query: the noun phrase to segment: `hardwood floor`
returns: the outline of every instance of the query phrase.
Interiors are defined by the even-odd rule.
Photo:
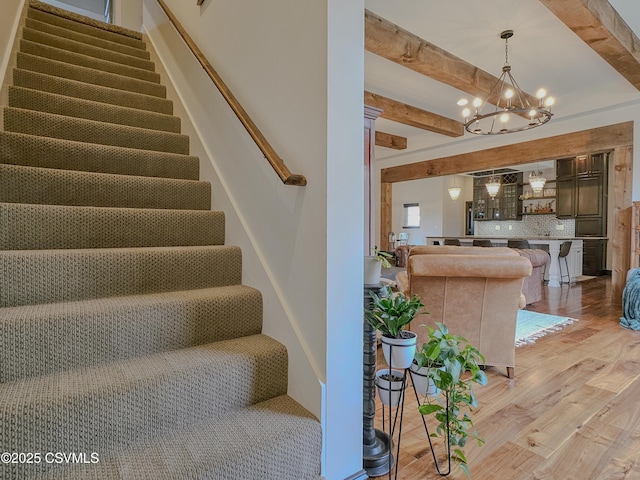
[[[625,329],[618,324],[621,308],[610,304],[611,277],[599,277],[573,285],[550,289],[545,287],[544,300],[528,308],[540,312],[577,318],[578,322],[516,350],[516,377],[510,380],[502,369],[488,368],[489,384],[475,389],[480,403],[473,416],[476,428],[487,443],[480,447],[470,441],[465,448],[473,480],[587,480],[640,479],[640,333]],[[398,480],[427,480],[440,478],[436,471],[413,392],[409,388],[405,406],[398,474]],[[455,480],[468,478],[460,469],[454,467],[449,478]],[[381,408],[379,404],[375,424],[381,429]],[[380,357],[377,364],[382,365],[385,361]],[[383,480],[389,476],[375,477]]]

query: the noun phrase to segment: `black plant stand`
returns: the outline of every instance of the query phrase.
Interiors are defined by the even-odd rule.
[[[391,438],[385,432],[374,428],[375,408],[375,382],[376,360],[376,330],[364,319],[363,334],[363,466],[368,476],[380,476],[389,472],[394,463],[391,447]],[[370,307],[372,302],[369,292],[373,291],[379,295],[382,285],[364,285],[364,304],[366,308]]]

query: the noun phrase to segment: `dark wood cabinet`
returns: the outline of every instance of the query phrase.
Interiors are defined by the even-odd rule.
[[[606,240],[583,240],[583,259],[582,270],[584,275],[592,275],[596,276],[604,274],[606,271]]]
[[[491,177],[479,177],[474,179],[473,220],[517,220],[522,207],[522,202],[519,197],[522,193],[522,173],[511,173],[499,176],[501,183],[500,191],[493,200],[489,195],[485,186]]]
[[[576,218],[576,236],[606,236],[606,206],[607,184],[607,153],[599,153],[565,159],[556,160],[556,171],[557,175],[556,188],[556,209],[558,218]]]
[[[573,218],[575,215],[575,192],[576,180],[574,176],[569,178],[557,178],[556,183],[556,216],[559,218]]]

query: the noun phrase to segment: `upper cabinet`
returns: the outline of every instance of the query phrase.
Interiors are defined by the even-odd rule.
[[[561,159],[556,161],[557,178],[556,183],[557,218],[576,218],[576,236],[604,236],[606,232],[607,165],[608,153],[598,153],[571,158]]]
[[[501,186],[497,195],[492,199],[489,195],[485,186],[491,177],[479,177],[474,179],[474,187],[473,210],[475,220],[516,220],[521,210],[522,203],[520,199],[522,192],[522,173],[511,173],[502,175],[496,175],[500,180]]]

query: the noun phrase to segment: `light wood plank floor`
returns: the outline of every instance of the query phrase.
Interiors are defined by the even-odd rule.
[[[488,368],[489,385],[475,388],[481,405],[474,413],[475,426],[487,443],[480,447],[471,440],[465,448],[474,480],[596,480],[640,479],[640,333],[621,328],[618,323],[622,307],[612,306],[609,301],[611,284],[610,277],[600,277],[573,285],[546,290],[544,300],[528,308],[540,312],[579,318],[578,322],[516,350],[516,377],[510,381],[501,369]],[[412,389],[408,391],[405,407],[398,475],[399,480],[438,479]],[[449,478],[455,480],[468,478],[460,469],[454,468]],[[381,413],[379,405],[375,423],[381,429]],[[377,364],[382,365],[385,361],[380,357]]]

